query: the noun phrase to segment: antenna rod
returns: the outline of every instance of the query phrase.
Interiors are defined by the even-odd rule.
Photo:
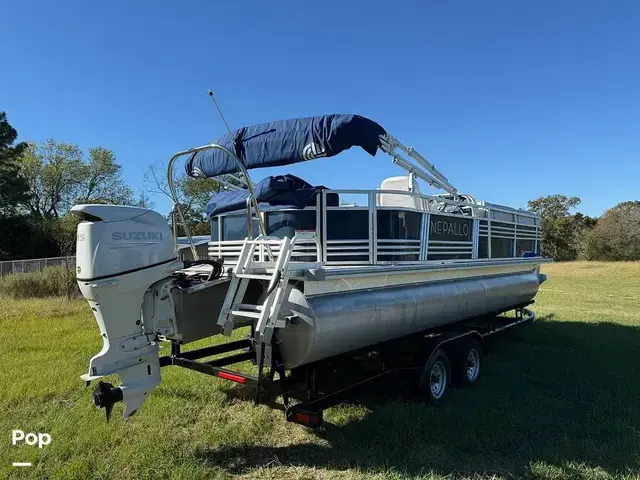
[[[232,132],[217,102],[211,89],[208,89],[207,91],[219,114],[230,136],[232,135]],[[244,180],[240,180],[240,182],[249,183],[251,181],[246,172],[243,172]],[[233,179],[236,180],[236,178]]]
[[[248,224],[248,232],[252,232],[251,213],[251,203],[255,211],[259,226],[260,231],[262,235],[267,236],[263,218],[261,217],[259,206],[253,188],[253,183],[241,160],[233,154],[232,155],[239,165],[241,173],[245,179],[245,183],[247,184],[247,189],[250,194],[247,202]],[[211,89],[208,89],[208,93],[229,133],[230,136],[232,132],[217,102]],[[274,259],[270,246],[267,245],[267,253],[270,259]]]
[[[233,133],[232,132],[227,122],[224,117],[222,112],[217,102],[211,89],[208,89],[208,93],[214,104],[222,120],[226,127],[229,134]]]

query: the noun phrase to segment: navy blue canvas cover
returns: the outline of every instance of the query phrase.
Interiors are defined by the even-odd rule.
[[[248,169],[279,166],[296,163],[322,157],[330,157],[354,146],[359,146],[371,155],[375,155],[380,143],[380,136],[387,133],[378,123],[362,116],[350,114],[333,114],[321,116],[278,121],[241,128],[220,138],[217,143],[233,151]],[[187,175],[196,178],[209,178],[224,174],[239,172],[235,160],[223,151],[218,149],[208,149],[193,154],[187,161],[185,167]]]
[[[255,186],[254,192],[259,203],[265,203],[272,205],[289,206],[293,208],[303,208],[310,204],[319,190],[327,188],[323,186],[313,186],[295,175],[283,175],[266,177]],[[245,190],[239,191],[227,191],[216,194],[208,202],[206,208],[207,213],[210,217],[224,213],[245,209],[249,192]]]

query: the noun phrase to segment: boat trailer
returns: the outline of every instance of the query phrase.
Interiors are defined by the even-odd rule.
[[[405,373],[429,404],[438,405],[452,384],[463,386],[476,383],[480,372],[480,357],[489,354],[485,338],[510,328],[530,323],[535,320],[535,314],[526,308],[532,302],[511,309],[516,313],[513,317],[504,317],[504,312],[472,318],[465,321],[391,340],[294,368],[287,374],[278,354],[277,345],[273,345],[274,356],[267,373],[261,364],[256,375],[247,374],[228,367],[249,361],[256,365],[256,343],[253,326],[247,338],[193,350],[182,352],[180,343],[171,340],[170,354],[160,358],[160,367],[175,366],[186,368],[252,387],[254,404],[266,403],[278,396],[282,396],[286,420],[312,428],[322,427],[323,423],[323,411],[352,398],[355,393],[381,381]],[[322,374],[329,372],[332,378],[341,377],[335,374],[348,365],[353,365],[353,361],[375,351],[382,353],[390,353],[389,357],[383,358],[383,367],[358,379],[336,388],[324,389],[319,387]],[[403,350],[410,345],[409,356],[395,355],[401,346]],[[212,360],[202,361],[210,357],[224,355]]]

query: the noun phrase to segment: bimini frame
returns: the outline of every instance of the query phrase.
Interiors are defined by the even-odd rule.
[[[191,233],[185,219],[175,188],[173,174],[173,167],[177,159],[185,155],[193,154],[204,150],[213,149],[217,149],[221,150],[233,158],[244,177],[244,182],[249,193],[247,204],[249,237],[253,237],[251,215],[251,207],[252,205],[259,217],[259,227],[262,235],[266,235],[266,229],[263,221],[259,213],[259,208],[258,203],[255,197],[254,186],[243,163],[232,151],[221,145],[212,143],[212,144],[205,145],[178,152],[170,159],[167,169],[167,177],[168,185],[174,204],[174,208],[178,213],[184,228],[194,260],[199,260],[197,251],[193,242]],[[227,182],[222,176],[215,179],[226,187],[232,190],[242,190],[242,188]],[[177,224],[174,220],[173,227],[175,239],[177,235]],[[231,174],[227,176],[239,182],[243,180]]]

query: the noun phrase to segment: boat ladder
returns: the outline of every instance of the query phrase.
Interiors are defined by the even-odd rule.
[[[291,274],[289,267],[295,244],[299,241],[308,240],[315,238],[315,233],[311,234],[297,234],[291,239],[287,237],[283,239],[276,237],[260,236],[255,239],[245,239],[217,322],[226,336],[230,336],[234,326],[234,318],[239,317],[255,319],[255,330],[257,361],[261,364],[262,349],[264,345],[264,360],[268,365],[271,361],[271,342],[275,328],[285,327],[286,319],[280,319],[279,315],[282,304],[286,299],[287,288]],[[245,295],[249,282],[254,279],[268,281],[268,286],[262,304],[251,304],[241,303]],[[276,259],[267,262],[255,261],[257,247],[264,247],[272,260],[274,256],[273,249],[279,246]]]

